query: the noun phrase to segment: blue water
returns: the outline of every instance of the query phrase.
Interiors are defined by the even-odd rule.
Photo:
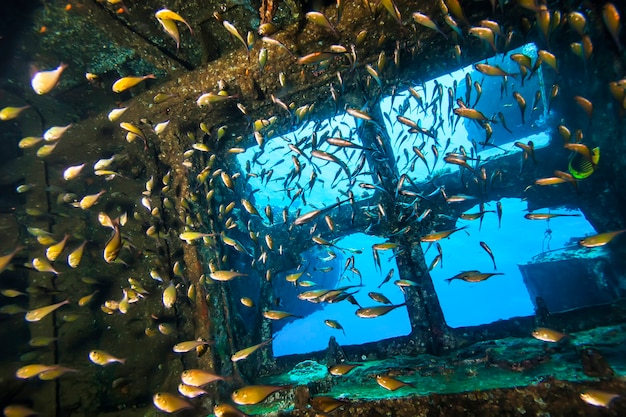
[[[340,345],[361,344],[409,334],[411,329],[406,307],[400,307],[383,316],[372,319],[365,319],[354,315],[358,307],[346,301],[330,304],[324,303],[321,310],[289,323],[276,334],[272,345],[275,356],[323,350],[328,346],[329,337],[334,336]],[[392,282],[398,279],[398,271],[396,262],[391,252],[382,252],[380,257],[381,265],[380,271],[376,268],[371,252],[371,245],[386,241],[379,237],[369,236],[362,233],[355,233],[335,242],[336,247],[362,250],[362,254],[355,254],[355,266],[362,274],[364,285],[354,297],[364,307],[381,305],[366,295],[372,291],[382,293],[394,304],[400,304],[405,301],[401,290]],[[350,276],[352,280],[342,279],[336,287],[359,284],[358,278],[349,272],[341,276]],[[337,320],[345,330],[345,334],[340,330],[329,327],[323,322],[327,319]],[[379,288],[378,287],[392,267],[395,271],[394,277]],[[313,257],[318,250],[310,250],[306,257]],[[301,291],[315,289],[320,287],[302,288]],[[315,274],[310,278],[316,282]]]
[[[486,202],[485,210],[495,213],[486,213],[481,226],[478,221],[457,220],[457,227],[468,226],[465,230],[440,242],[443,252],[443,261],[430,272],[447,324],[451,327],[475,326],[513,317],[534,315],[534,307],[518,267],[539,253],[571,246],[572,240],[595,231],[583,217],[566,217],[543,221],[526,220],[527,204],[521,199],[502,199],[503,216],[500,227],[495,212],[496,201]],[[500,147],[478,147],[482,160],[500,155],[523,151],[513,143],[532,140],[536,149],[548,145],[552,132],[546,127],[551,116],[547,112],[545,100],[540,101],[535,109],[531,109],[535,92],[541,89],[546,97],[545,88],[551,81],[540,68],[537,75],[522,85],[512,78],[506,87],[509,93],[498,96],[500,77],[485,77],[470,66],[413,87],[426,103],[435,96],[438,83],[444,86],[440,114],[446,114],[448,107],[447,88],[457,82],[457,97],[465,97],[466,73],[483,86],[483,94],[477,107],[487,114],[503,111],[512,134],[493,121],[494,135],[490,141]],[[354,315],[356,307],[345,301],[337,304],[325,304],[318,310],[302,319],[298,319],[278,328],[273,347],[276,356],[326,349],[331,334],[341,345],[365,343],[411,333],[405,308],[401,308],[377,319],[362,319]],[[420,135],[406,135],[408,128],[395,120],[399,114],[407,117],[427,129],[439,122],[429,111],[424,111],[407,89],[381,100],[381,109],[386,114],[385,127],[391,138],[399,174],[408,173],[414,181],[426,181],[439,171],[456,172],[459,167],[442,162],[443,155],[436,156],[429,146],[422,147],[428,165],[419,160],[414,164],[413,146],[420,146]],[[315,125],[310,122],[291,134],[271,140],[259,159],[266,169],[275,165],[274,179],[263,185],[261,178],[250,178],[251,187],[262,189],[255,196],[258,203],[280,207],[290,203],[285,194],[284,180],[293,169],[293,163],[279,163],[293,155],[287,144],[296,144],[316,131],[319,139],[327,135],[346,138],[358,143],[355,120],[344,113]],[[390,268],[395,268],[395,260],[383,253],[380,260],[384,262],[381,272],[375,270],[371,253],[371,245],[385,240],[379,237],[354,234],[335,243],[339,246],[354,246],[364,251],[356,257],[356,266],[363,274],[364,288],[360,289],[355,298],[363,305],[377,305],[366,296],[369,291],[377,291],[376,286]],[[342,173],[336,178],[338,167],[315,160],[323,168],[316,172],[315,192],[305,192],[307,207],[298,199],[292,203],[292,208],[303,207],[304,211],[326,206],[335,202],[347,185]],[[472,148],[472,141],[484,141],[484,132],[472,122],[463,120],[454,126],[445,121],[439,132],[440,153],[449,137],[448,152]],[[472,270],[503,273],[480,283],[469,283],[457,280],[448,284],[445,280],[463,271]],[[352,149],[337,150],[324,143],[319,149],[336,153],[353,172],[361,154]],[[309,162],[299,157],[303,173],[288,186],[294,190],[305,185],[313,170]],[[384,293],[394,303],[404,302],[402,292],[391,283],[400,277],[396,276],[382,288]],[[526,123],[522,124],[518,106],[510,95],[511,91],[518,91],[527,98]],[[510,60],[496,57],[489,61],[512,73],[517,71],[517,65]],[[537,47],[530,43],[509,53],[521,52],[536,58]],[[437,254],[435,248],[422,243],[428,266]],[[345,328],[346,334],[323,324],[325,319],[335,319]],[[482,240],[493,250],[498,270],[494,270],[492,260],[479,244]],[[251,158],[260,148],[254,147],[239,156],[241,162]],[[366,197],[370,193],[353,186],[356,196]],[[470,97],[472,104],[478,97],[473,86]],[[479,212],[478,204],[465,213]],[[311,258],[317,256],[312,252],[301,256]],[[347,285],[344,278],[335,287]],[[312,277],[309,270],[302,279]],[[303,291],[321,287],[299,289]]]

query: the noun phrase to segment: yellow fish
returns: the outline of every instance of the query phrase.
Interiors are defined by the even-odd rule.
[[[263,401],[272,394],[278,391],[288,389],[292,387],[291,385],[281,386],[257,385],[253,385],[251,386],[245,386],[234,391],[231,396],[232,400],[237,404],[242,405],[250,405],[257,404]]]
[[[326,325],[332,328],[337,329],[342,331],[345,336],[345,331],[344,329],[338,321],[329,319],[326,319],[324,322]]]
[[[620,21],[620,16],[618,11],[616,7],[611,3],[606,3],[603,7],[602,13],[604,22],[616,45],[619,51],[623,49],[619,39]]]
[[[187,401],[173,394],[162,392],[154,394],[153,399],[153,403],[156,408],[164,412],[171,413],[175,413],[182,410],[187,409],[193,408],[193,405]]]
[[[248,297],[242,297],[240,300],[241,304],[247,307],[252,308],[254,305],[254,303],[252,299]]]
[[[492,48],[494,52],[496,52],[495,39],[495,35],[492,29],[484,27],[471,27],[468,32],[470,35],[475,36],[480,39],[488,43]]]
[[[402,25],[401,15],[397,7],[393,1],[394,0],[381,0],[379,4],[381,4],[386,8],[389,13],[398,23],[398,24]]]
[[[17,246],[13,251],[6,255],[0,256],[0,273],[2,273],[8,266],[12,259],[19,251],[23,249],[23,247],[21,246]]]
[[[361,364],[352,364],[342,363],[333,366],[329,368],[329,373],[332,375],[337,376],[341,376],[346,374],[355,368],[359,366],[361,366]]]
[[[529,213],[524,216],[526,219],[533,220],[546,220],[558,217],[579,217],[582,215],[578,214],[570,214],[548,213],[539,213],[533,212],[535,213]]]
[[[66,373],[71,372],[78,372],[78,370],[73,369],[57,365],[52,369],[41,372],[38,376],[40,380],[53,380],[61,376]]]
[[[249,415],[239,410],[235,407],[226,403],[222,403],[224,404],[219,404],[214,407],[213,411],[216,417],[247,417]]]
[[[240,41],[244,46],[244,47],[248,53],[249,49],[248,44],[243,38],[234,25],[233,25],[229,22],[225,20],[221,22],[225,28],[229,33]]]
[[[182,383],[178,385],[178,389],[179,393],[188,398],[195,398],[204,395],[208,394],[207,393],[206,391],[198,387],[190,386]]]
[[[72,123],[65,126],[53,126],[48,129],[44,132],[43,137],[45,141],[55,141],[60,139],[73,125]]]
[[[155,16],[167,34],[175,40],[177,48],[178,50],[180,43],[180,34],[175,22],[176,21],[182,22],[187,26],[191,34],[193,32],[190,26],[181,16],[174,12],[170,10],[166,9],[161,9],[155,13]]]
[[[108,242],[107,242],[103,251],[103,256],[104,260],[108,263],[114,262],[117,258],[121,249],[122,245],[122,238],[118,220],[110,222],[113,228],[113,233]]]
[[[174,325],[170,323],[160,323],[157,327],[159,332],[164,335],[170,335],[175,333],[176,329]]]
[[[39,321],[57,309],[64,305],[69,304],[69,299],[64,300],[64,301],[54,304],[38,308],[27,312],[25,316],[26,321],[31,322],[35,322]]]
[[[302,318],[301,316],[297,316],[293,314],[287,312],[275,310],[267,310],[262,313],[265,318],[272,320],[280,320],[289,317],[295,317]]]
[[[6,406],[3,410],[5,417],[26,417],[40,415],[37,412],[23,405],[15,404]]]
[[[193,241],[204,237],[215,236],[214,234],[210,234],[197,232],[184,232],[179,235],[179,238],[189,244]]]
[[[326,396],[317,396],[308,400],[312,408],[323,413],[330,413],[336,409],[342,406],[350,404],[350,402],[346,400],[342,399],[337,399],[332,397]]]
[[[315,24],[326,28],[332,31],[336,36],[337,32],[328,19],[323,13],[315,11],[310,12],[306,13],[306,18],[310,21]]]
[[[52,266],[46,259],[40,258],[35,258],[32,260],[32,264],[35,270],[39,272],[50,272],[56,274],[54,275],[59,275],[59,272],[55,270]]]
[[[358,316],[362,318],[375,318],[384,315],[397,308],[406,305],[406,302],[398,305],[389,305],[370,307],[359,308],[355,313]]]
[[[229,271],[221,270],[219,271],[215,271],[209,274],[209,275],[213,280],[220,281],[229,281],[234,278],[236,277],[243,276],[247,276],[248,274],[238,272],[234,271]]]
[[[117,108],[113,109],[108,113],[107,118],[112,122],[113,122],[119,119],[124,112],[129,108],[127,107],[123,107],[121,108]]]
[[[56,69],[47,71],[42,71],[36,72],[33,76],[31,80],[31,85],[33,89],[37,94],[42,95],[47,93],[53,89],[58,83],[61,75],[67,65],[62,63]]]
[[[177,291],[173,281],[170,281],[169,285],[163,290],[162,299],[163,305],[168,309],[173,307],[176,301],[177,295]]]
[[[455,115],[473,120],[485,121],[489,120],[483,113],[475,109],[464,107],[460,107],[453,110]]]
[[[137,85],[143,81],[147,79],[155,79],[154,74],[149,74],[144,76],[131,76],[123,77],[114,82],[112,86],[112,92],[120,93]]]
[[[499,76],[503,77],[510,76],[515,77],[516,74],[512,74],[505,71],[498,67],[487,64],[475,64],[475,69],[485,75],[494,76]]]
[[[24,296],[29,295],[25,293],[17,290],[11,289],[5,289],[0,291],[0,294],[10,298],[14,298],[20,296]]]
[[[423,236],[419,239],[423,242],[434,242],[448,237],[452,234],[456,232],[467,228],[469,226],[464,226],[462,227],[453,229],[429,234]]]
[[[72,268],[77,268],[79,265],[82,258],[87,241],[85,240],[82,244],[75,249],[68,255],[67,260],[68,265]]]
[[[273,338],[271,338],[267,340],[260,343],[247,348],[241,350],[235,353],[231,356],[231,361],[236,362],[245,359],[257,350],[262,347],[272,342]]]
[[[401,388],[405,386],[409,386],[413,387],[413,385],[404,382],[389,376],[376,375],[376,380],[379,385],[387,390],[394,391]]]
[[[90,361],[97,365],[104,366],[114,363],[118,363],[123,364],[125,363],[126,359],[121,359],[114,356],[104,351],[100,350],[93,350],[89,352],[89,357]]]
[[[192,33],[193,33],[192,29],[185,19],[184,19],[178,14],[177,13],[165,8],[160,10],[155,13],[155,17],[159,20],[171,20],[178,21],[185,24]]]
[[[0,120],[5,121],[14,119],[18,117],[22,111],[26,110],[27,109],[31,107],[27,104],[26,106],[20,107],[6,107],[1,110],[0,111]]]
[[[45,158],[51,154],[54,150],[58,144],[58,142],[54,142],[56,143],[44,145],[38,149],[36,153],[37,157],[41,158]]]
[[[208,342],[200,340],[191,340],[193,341],[188,341],[177,343],[173,348],[173,352],[180,353],[185,353],[197,348],[197,347],[210,344]]]
[[[225,101],[234,99],[238,97],[238,95],[231,95],[223,94],[223,90],[216,94],[212,92],[203,94],[198,98],[196,102],[199,107]]]
[[[79,176],[81,172],[85,165],[84,163],[79,165],[71,166],[69,167],[64,170],[63,175],[64,180],[68,181],[73,179]]]
[[[79,299],[78,304],[81,307],[83,307],[87,305],[92,301],[94,297],[99,291],[97,290],[92,293],[88,295],[84,296]]]
[[[35,377],[44,372],[49,371],[56,368],[59,365],[57,365],[30,364],[19,368],[16,372],[16,377],[20,379],[27,379]]]
[[[580,393],[580,398],[587,403],[594,406],[609,408],[612,401],[620,396],[619,394],[598,390],[592,389],[588,389]]]
[[[450,284],[452,280],[459,279],[467,282],[474,283],[480,282],[484,281],[493,276],[498,275],[505,275],[502,273],[482,273],[476,270],[469,271],[464,271],[452,277],[444,280]]]
[[[626,231],[626,229],[622,229],[616,231],[608,232],[595,235],[589,236],[580,240],[579,241],[579,245],[590,248],[594,247],[603,246],[607,244],[611,241],[617,236]]]
[[[441,30],[437,24],[428,16],[422,13],[418,12],[413,12],[412,16],[415,22],[421,25],[436,31],[443,35],[447,39],[447,35],[443,32]]]
[[[69,238],[69,234],[65,234],[64,238],[60,241],[57,243],[50,246],[46,249],[46,257],[49,261],[54,262],[58,257],[65,247],[66,243]]]
[[[538,327],[532,332],[532,336],[541,341],[556,343],[560,342],[564,337],[570,337],[565,334],[555,330],[543,327]]]
[[[54,337],[35,337],[29,340],[29,345],[33,347],[42,347],[47,346],[58,339]]]
[[[29,148],[34,146],[43,140],[43,137],[35,137],[29,136],[31,137],[26,137],[20,140],[18,144],[19,149],[24,149]]]
[[[105,193],[106,193],[106,190],[102,190],[96,194],[84,196],[78,203],[73,203],[74,206],[80,208],[84,210],[87,210],[97,203],[100,197]]]
[[[181,376],[181,380],[184,384],[196,387],[201,387],[210,383],[221,380],[225,380],[226,378],[212,373],[210,372],[198,369],[190,369],[182,372]]]

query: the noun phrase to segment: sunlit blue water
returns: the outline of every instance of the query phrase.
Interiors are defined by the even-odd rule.
[[[412,331],[405,306],[400,307],[381,317],[370,319],[360,318],[354,314],[358,307],[346,301],[331,304],[324,303],[321,310],[315,312],[302,319],[298,319],[288,324],[276,334],[272,345],[275,356],[323,350],[328,346],[329,337],[334,336],[340,345],[360,344],[408,334]],[[362,274],[364,286],[359,288],[355,298],[364,307],[381,305],[366,295],[371,291],[383,293],[394,305],[404,303],[404,297],[399,288],[392,283],[398,278],[397,264],[391,253],[381,253],[381,270],[377,271],[371,252],[372,244],[385,242],[382,238],[357,233],[341,239],[335,245],[341,248],[349,248],[362,250],[362,254],[355,254],[355,266]],[[342,275],[352,279],[342,279],[336,287],[359,284],[358,278],[349,272]],[[341,331],[329,327],[323,322],[327,319],[337,320],[345,330],[345,334]],[[395,269],[395,275],[390,281],[378,288],[391,268]],[[300,289],[304,291],[320,287]],[[315,274],[310,278],[316,282]]]

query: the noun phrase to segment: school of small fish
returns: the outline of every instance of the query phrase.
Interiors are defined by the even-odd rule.
[[[392,98],[405,87],[384,79],[390,64],[383,50],[375,62],[359,63],[356,48],[368,33],[360,33],[347,45],[328,45],[324,50],[297,57],[283,44],[267,35],[258,41],[250,31],[247,37],[230,21],[221,20],[224,29],[250,54],[254,42],[263,42],[257,61],[248,61],[263,70],[278,53],[285,52],[294,65],[322,72],[333,60],[346,60],[346,68],[329,87],[331,99],[341,111],[345,75],[359,70],[363,87],[370,99],[364,107],[343,107],[354,125],[333,126],[323,121],[315,122],[314,134],[299,137],[296,132],[279,143],[272,139],[272,126],[286,119],[296,128],[307,125],[314,114],[314,103],[298,106],[271,94],[276,113],[251,122],[250,134],[258,148],[242,172],[234,172],[219,160],[248,151],[232,145],[224,154],[214,149],[230,137],[224,124],[213,130],[203,123],[200,128],[211,141],[189,136],[194,141],[180,163],[188,172],[193,191],[180,202],[182,227],[175,233],[185,245],[206,246],[220,256],[208,263],[209,271],[197,285],[210,279],[223,286],[232,280],[260,279],[271,281],[279,271],[280,258],[290,251],[290,242],[272,231],[272,226],[283,224],[288,232],[307,228],[312,242],[326,251],[330,262],[340,252],[348,255],[343,270],[362,279],[353,255],[360,250],[335,246],[342,229],[337,212],[349,213],[344,219],[366,218],[366,231],[390,225],[385,242],[371,246],[371,254],[381,274],[380,254],[401,255],[411,250],[400,242],[402,237],[417,235],[421,243],[435,246],[439,254],[427,268],[432,271],[443,259],[442,240],[463,238],[467,226],[435,231],[433,226],[443,207],[477,199],[481,210],[460,215],[463,220],[484,220],[486,213],[496,213],[498,223],[502,217],[501,203],[496,202],[496,210],[487,210],[488,189],[503,174],[498,171],[487,173],[479,155],[480,148],[493,147],[492,135],[510,131],[502,114],[489,115],[480,110],[483,83],[465,76],[465,97],[457,95],[457,83],[448,87],[438,83],[433,91],[426,91],[424,85],[406,85],[409,95],[398,108],[396,120],[376,114],[374,97],[390,90]],[[528,12],[527,24],[534,22],[546,41],[536,58],[521,53],[507,54],[514,32],[491,19],[470,24],[458,0],[439,0],[434,14],[416,10],[408,18],[402,15],[393,0],[381,0],[382,19],[390,18],[403,27],[434,31],[459,59],[466,39],[479,38],[489,52],[502,54],[518,65],[519,73],[505,72],[494,60],[473,65],[482,76],[501,79],[501,95],[516,103],[523,125],[541,105],[548,113],[561,92],[557,82],[549,87],[549,97],[525,97],[509,85],[535,77],[540,67],[559,75],[559,53],[550,51],[551,39],[566,30],[579,36],[567,53],[576,54],[587,72],[596,39],[592,39],[589,18],[584,12],[551,10],[541,1],[519,0],[517,4]],[[118,154],[95,161],[70,161],[61,177],[70,184],[93,173],[102,190],[84,196],[60,191],[59,199],[111,232],[107,242],[93,242],[32,227],[27,230],[45,248],[27,262],[27,266],[47,276],[63,278],[63,262],[71,269],[79,269],[86,247],[99,246],[105,264],[124,264],[122,250],[133,250],[132,238],[124,233],[124,226],[135,217],[124,211],[113,217],[105,212],[115,193],[115,182],[126,178],[114,168],[126,155]],[[148,292],[141,278],[129,278],[119,298],[105,300],[99,308],[107,315],[124,314],[147,297],[160,297],[164,309],[173,309],[185,295],[194,302],[197,288],[186,278],[183,261],[175,261],[171,276],[152,269],[150,286],[158,286],[158,294]],[[366,320],[380,317],[407,304],[392,304],[384,294],[372,291],[368,295],[377,305],[361,306],[355,297],[361,285],[308,289],[318,284],[307,280],[306,269],[299,268],[284,279],[303,290],[297,298],[314,303],[351,302],[357,316]],[[593,174],[600,164],[600,149],[578,129],[573,132],[562,123],[556,128],[568,153],[568,172],[555,170],[553,177],[537,178],[529,187],[569,184],[573,187]],[[195,407],[192,399],[208,394],[202,388],[218,381],[229,384],[232,378],[196,368],[183,370],[178,394],[157,391],[152,398],[155,407],[168,414]],[[434,180],[437,165],[459,168],[461,181],[476,185],[477,193],[448,195],[442,186],[427,192],[410,177],[418,163],[423,164]],[[150,176],[137,203],[156,219],[177,206],[168,195],[173,183],[171,171],[160,177]],[[121,130],[129,145],[149,150],[152,132],[159,137],[167,128],[169,119],[154,125],[150,131],[138,121],[122,121],[131,101],[108,112],[108,120]],[[67,299],[27,311],[5,308],[3,312],[24,313],[26,322],[37,322],[60,311],[87,308],[99,295],[98,288],[80,297],[69,295]],[[288,203],[279,220],[278,208],[270,205],[260,208],[246,184],[249,178],[258,178],[263,185],[280,182]],[[50,127],[38,137],[24,137],[18,145],[24,149],[40,146],[35,154],[44,160],[74,125]],[[81,372],[61,364],[27,364],[16,371],[15,378],[51,380]],[[246,118],[245,97],[230,92],[225,83],[216,90],[200,94],[194,104],[203,109],[233,103]],[[485,139],[468,148],[447,149],[451,143],[440,138],[451,135],[460,121],[474,123],[485,131]],[[259,404],[271,395],[293,386],[249,385],[232,390],[231,400],[238,405]],[[610,42],[617,53],[621,53],[619,10],[613,3],[597,8],[607,35],[599,41]],[[495,254],[486,242],[479,243],[493,263],[493,271],[463,270],[444,281],[456,286],[498,278]],[[154,12],[157,21],[179,49],[181,40],[180,23],[194,36],[192,26],[176,12],[165,8]],[[67,66],[61,62],[56,68],[35,72],[30,81],[36,95],[48,94],[58,86]],[[336,19],[315,11],[306,13],[306,21],[338,37],[342,29],[340,18],[344,2],[338,0]],[[265,305],[256,305],[252,294],[239,300],[246,308],[255,309],[267,320],[281,320],[300,316]],[[93,346],[85,360],[101,367],[126,366],[127,360]],[[620,237],[626,228],[583,237],[577,243],[584,248],[603,246]],[[121,77],[110,86],[113,92],[122,93],[155,78],[152,73]],[[324,208],[306,202],[323,187],[339,189],[343,198]],[[177,342],[171,349],[175,354],[202,353],[214,342],[200,339]],[[579,397],[590,405],[608,407],[618,394],[586,389]],[[229,353],[232,363],[249,359],[273,342],[273,337]],[[407,172],[376,168],[388,164],[392,168],[402,156],[392,154],[394,148],[406,141],[412,141],[414,155],[405,154]],[[621,115],[626,111],[626,78],[607,85],[607,91],[614,98]],[[345,399],[317,396],[310,401],[314,409],[326,413],[350,403]],[[560,343],[571,336],[552,329],[540,327],[534,330],[531,337],[550,343]],[[391,391],[414,386],[389,375],[374,376],[380,387]],[[513,144],[521,153],[521,172],[529,161],[536,162],[533,142]],[[27,248],[19,243],[12,252],[0,256],[0,273],[6,270]],[[595,112],[592,102],[577,94],[571,104],[580,108],[590,124]],[[9,106],[0,110],[0,121],[18,119],[31,106]],[[435,116],[436,124],[428,128],[404,115],[410,110]],[[401,125],[407,131],[398,139],[385,139],[385,118],[389,125]],[[166,239],[162,224],[157,221],[144,232],[156,241]],[[573,214],[532,212],[523,216],[529,220],[548,220]],[[146,335],[176,333],[172,324],[164,322],[146,330]],[[393,282],[403,292],[419,288],[419,281],[400,277]],[[214,407],[216,415],[246,415],[230,404],[221,404]],[[343,376],[359,365],[343,363],[329,368],[331,375]],[[209,231],[196,213],[199,198],[211,219]],[[227,262],[229,257],[248,260],[248,269],[232,270]],[[347,333],[339,317],[325,319],[325,326]],[[14,289],[2,289],[3,297],[29,296]],[[336,173],[331,184],[319,179],[323,171]],[[391,61],[399,67],[402,52],[399,44]],[[274,177],[279,165],[290,167],[286,176]],[[359,194],[380,196],[362,205]],[[55,338],[31,341],[37,346],[56,342]],[[391,269],[378,287],[390,281],[396,272]],[[269,154],[284,156],[268,167]],[[379,133],[372,139],[363,134],[368,127]],[[23,184],[17,191],[26,193],[32,185]],[[14,415],[31,415],[15,406]],[[283,73],[278,75],[281,86],[287,82]],[[330,272],[332,267],[319,267],[319,272]],[[494,16],[498,4],[491,0]],[[507,2],[498,2],[502,13]],[[171,98],[155,96],[154,102]]]

